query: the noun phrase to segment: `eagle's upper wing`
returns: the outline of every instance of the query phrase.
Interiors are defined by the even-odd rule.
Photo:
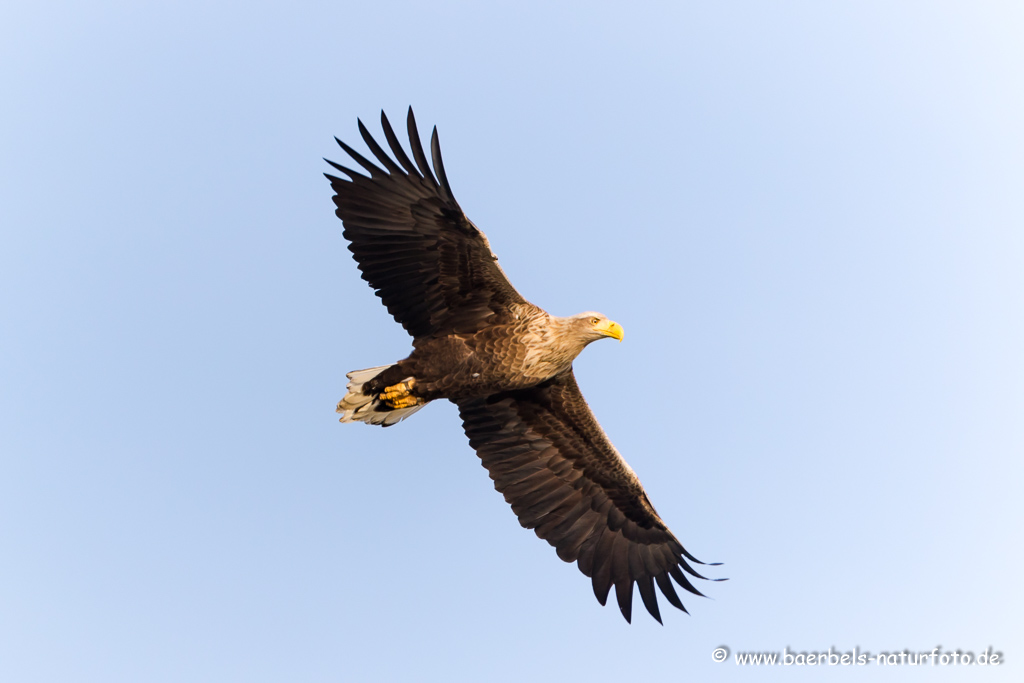
[[[455,332],[472,332],[484,325],[508,321],[510,304],[526,303],[505,277],[483,233],[466,217],[453,196],[443,167],[436,127],[431,138],[431,152],[436,178],[426,160],[411,107],[407,121],[413,161],[407,156],[383,111],[380,119],[388,143],[397,163],[380,147],[360,120],[358,129],[383,170],[338,139],[338,143],[370,176],[363,175],[331,161],[327,162],[349,177],[345,179],[326,174],[335,192],[336,215],[344,222],[344,233],[364,278],[376,291],[391,314],[414,337]]]
[[[634,472],[613,447],[587,405],[570,370],[531,389],[500,393],[484,398],[457,401],[467,436],[499,490],[511,505],[521,524],[555,547],[560,558],[567,562],[577,561],[580,570],[593,581],[594,593],[603,606],[613,584],[621,612],[629,622],[634,581],[647,610],[661,622],[654,582],[672,605],[686,612],[668,576],[692,593],[701,595],[682,571],[703,579],[686,561],[700,562],[685,550],[655,511]]]

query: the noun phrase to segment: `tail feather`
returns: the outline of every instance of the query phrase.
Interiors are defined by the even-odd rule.
[[[350,380],[347,386],[347,393],[337,406],[336,412],[342,415],[339,422],[353,422],[357,421],[386,427],[391,426],[408,417],[425,405],[426,401],[413,406],[402,408],[392,408],[382,401],[378,392],[372,390],[368,393],[363,393],[364,385],[394,365],[388,365],[349,372],[347,376]]]

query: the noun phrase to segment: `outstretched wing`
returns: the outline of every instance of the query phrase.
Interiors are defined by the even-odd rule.
[[[613,584],[621,613],[630,622],[634,582],[648,611],[661,623],[654,583],[673,606],[686,611],[668,577],[690,592],[701,596],[683,572],[702,579],[686,560],[701,563],[684,549],[655,511],[635,474],[612,445],[587,406],[571,370],[533,388],[496,394],[485,398],[457,401],[467,436],[500,491],[523,525],[554,546],[559,557],[567,562],[576,561],[582,573],[591,578],[596,597],[603,606]]]
[[[349,177],[345,179],[326,174],[335,192],[336,215],[343,221],[345,237],[363,275],[397,321],[415,338],[457,332],[473,332],[487,325],[511,320],[510,304],[527,303],[513,288],[498,265],[484,234],[466,217],[453,196],[443,166],[436,127],[430,140],[435,179],[421,145],[413,113],[410,107],[407,122],[413,161],[407,156],[383,111],[380,120],[394,159],[385,152],[359,120],[359,128],[364,141],[383,168],[379,167],[338,139],[338,143],[369,176],[364,175],[328,160],[329,164]]]

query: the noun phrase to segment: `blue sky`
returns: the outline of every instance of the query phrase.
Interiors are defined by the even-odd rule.
[[[0,679],[7,681],[478,681],[742,678],[746,680],[1016,680],[1020,676],[1024,418],[1024,11],[1010,3],[891,2],[587,3],[186,3],[6,3],[0,15],[0,545]],[[676,535],[702,560],[724,562],[686,616],[665,606],[663,628],[638,610],[631,626],[594,600],[588,580],[517,522],[467,444],[453,406],[434,404],[392,430],[336,423],[346,371],[393,362],[409,352],[409,340],[361,280],[340,233],[321,158],[344,159],[331,136],[358,143],[357,116],[376,132],[381,108],[399,121],[411,104],[424,130],[437,124],[455,197],[484,231],[517,289],[555,315],[597,309],[625,326],[626,342],[591,345],[575,365],[589,403]],[[710,659],[720,644],[730,652],[1001,650],[1008,663],[979,674],[976,667],[743,667]]]

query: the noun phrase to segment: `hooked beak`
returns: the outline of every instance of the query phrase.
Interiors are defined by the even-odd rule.
[[[616,322],[609,320],[603,320],[593,328],[606,336],[614,338],[621,342],[624,336],[624,331],[621,325]]]

